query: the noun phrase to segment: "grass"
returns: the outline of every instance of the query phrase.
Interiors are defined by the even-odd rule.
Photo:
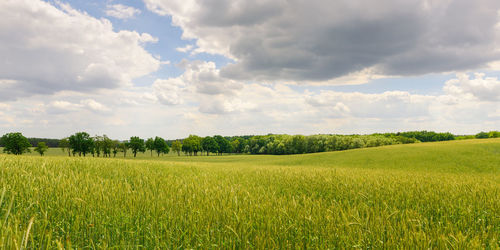
[[[150,158],[146,153],[140,159],[88,158],[53,156],[48,157],[0,155],[0,244],[6,248],[54,248],[58,247],[97,248],[311,248],[455,248],[462,249],[487,248],[500,248],[500,139],[487,139],[403,145],[316,154],[281,156],[264,156],[246,155],[182,157],[175,156]]]

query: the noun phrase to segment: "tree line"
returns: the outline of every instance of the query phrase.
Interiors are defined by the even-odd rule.
[[[186,138],[177,140],[166,140],[157,136],[153,138],[144,139],[134,136],[125,141],[113,140],[105,135],[90,136],[87,132],[79,132],[58,141],[57,145],[70,156],[84,156],[91,155],[95,157],[116,157],[119,152],[125,157],[129,149],[135,158],[138,153],[149,151],[151,156],[155,154],[159,157],[172,151],[179,155],[182,153],[190,156],[231,153],[244,154],[269,154],[278,155],[312,153],[345,150],[359,148],[399,144],[479,138],[500,138],[500,131],[481,132],[475,135],[467,136],[456,136],[450,133],[438,133],[431,131],[408,131],[410,132],[386,133],[380,133],[368,135],[343,135],[325,134],[305,136],[299,135],[273,134],[224,137],[220,135],[202,137],[195,135],[190,135]],[[15,154],[30,152],[31,142],[37,142],[35,151],[42,155],[47,151],[48,145],[53,147],[55,138],[51,140],[49,145],[41,139],[24,137],[20,132],[6,134],[0,138],[0,146],[4,148],[4,152]]]
[[[69,156],[85,156],[90,154],[94,157],[111,157],[112,154],[114,158],[118,153],[122,153],[125,158],[128,150],[130,149],[135,158],[138,152],[144,153],[147,150],[151,151],[151,157],[153,154],[153,150],[159,156],[163,154],[169,154],[170,148],[167,143],[163,138],[156,136],[154,139],[150,138],[146,140],[140,138],[136,136],[131,137],[130,140],[126,141],[113,140],[105,135],[91,137],[87,132],[78,132],[60,141],[59,146],[62,150],[67,152]]]

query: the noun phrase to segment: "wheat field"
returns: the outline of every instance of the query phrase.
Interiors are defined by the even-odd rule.
[[[185,156],[151,157],[146,153],[137,159],[77,157],[67,157],[57,149],[42,157],[31,155],[26,156],[0,155],[0,245],[7,249],[91,248],[145,249],[160,248],[178,249],[193,248],[213,249],[255,248],[259,249],[278,248],[440,248],[463,249],[487,248],[495,249],[500,247],[500,139],[487,139],[399,145],[335,152],[286,156],[242,155],[189,157]]]

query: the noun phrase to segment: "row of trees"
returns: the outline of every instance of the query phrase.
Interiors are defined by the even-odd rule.
[[[382,135],[391,137],[392,136],[400,136],[408,138],[413,138],[421,142],[428,142],[443,141],[454,140],[455,136],[452,134],[448,132],[444,133],[438,133],[431,131],[411,131],[407,132],[389,133]]]
[[[70,156],[85,156],[89,154],[93,156],[114,157],[120,152],[126,157],[127,151],[131,151],[135,158],[138,152],[144,153],[147,149],[152,156],[154,151],[157,155],[167,154],[172,150],[178,154],[182,152],[187,155],[195,156],[200,153],[221,155],[225,153],[270,154],[280,155],[285,154],[296,154],[335,151],[366,147],[434,141],[442,141],[458,139],[481,138],[495,138],[500,137],[500,131],[483,132],[470,136],[455,136],[450,133],[438,133],[431,131],[409,131],[411,132],[390,133],[366,135],[313,135],[309,136],[297,135],[276,135],[272,134],[261,136],[244,136],[224,137],[219,135],[203,137],[192,135],[182,140],[167,141],[160,137],[150,138],[145,140],[135,136],[126,141],[112,140],[105,135],[91,137],[87,132],[79,132],[59,141],[59,147]],[[0,145],[4,147],[4,152],[18,154],[29,152],[32,144],[20,133],[9,133],[0,138]],[[46,142],[38,141],[35,151],[43,155],[47,148]]]
[[[405,143],[414,143],[418,140],[399,137],[387,137],[379,135],[313,135],[309,136],[297,135],[267,135],[265,136],[256,136],[252,137],[248,140],[237,139],[231,142],[234,151],[241,153],[260,154],[272,154],[276,155],[291,154],[314,153],[319,152],[336,151],[367,147],[372,147]]]
[[[99,157],[102,155],[104,157],[111,157],[112,153],[114,158],[120,151],[126,157],[127,152],[130,148],[135,158],[138,152],[145,152],[146,150],[150,150],[152,155],[155,150],[159,158],[160,154],[169,154],[170,149],[166,141],[160,137],[150,138],[145,140],[135,136],[131,137],[129,141],[120,141],[111,139],[105,135],[92,137],[86,132],[79,132],[61,140],[59,146],[62,150],[67,152],[69,156],[85,156],[88,154]]]
[[[194,155],[196,156],[198,152],[205,152],[207,156],[211,153],[218,154],[216,155],[221,155],[224,153],[233,153],[233,151],[230,142],[225,138],[219,135],[216,135],[212,137],[209,136],[205,137],[200,137],[196,135],[190,135],[187,139],[182,140],[181,149],[186,155]],[[178,140],[177,143],[181,143]]]
[[[297,135],[275,135],[271,134],[262,136],[244,136],[224,137],[217,135],[213,137],[200,137],[195,135],[191,135],[182,141],[182,151],[187,155],[196,155],[200,152],[205,152],[208,156],[211,152],[219,154],[226,153],[269,154],[297,154],[344,150],[367,147],[374,147],[388,145],[438,141],[454,140],[455,136],[450,133],[439,133],[431,131],[408,131],[410,132],[389,133],[365,135],[313,135],[309,136]],[[492,135],[499,132],[492,131],[487,134]],[[479,138],[479,134],[475,136]],[[180,143],[178,140],[174,142]]]
[[[475,135],[475,138],[479,139],[494,138],[500,138],[500,131],[492,131],[488,132],[481,132]]]
[[[224,153],[231,153],[231,145],[227,139],[219,135],[212,137],[200,137],[195,135],[191,135],[187,138],[181,141],[177,140],[172,142],[170,146],[164,139],[158,136],[145,140],[135,136],[132,137],[127,141],[110,140],[106,135],[91,137],[87,132],[80,132],[61,140],[59,146],[70,155],[86,156],[88,153],[98,157],[102,154],[103,157],[110,157],[112,152],[114,158],[118,152],[122,152],[125,158],[128,150],[130,149],[135,158],[138,152],[144,153],[147,149],[153,155],[154,150],[159,157],[162,154],[168,154],[171,149],[179,155],[181,151],[188,155],[197,155],[204,152],[208,155],[212,153],[220,155]]]

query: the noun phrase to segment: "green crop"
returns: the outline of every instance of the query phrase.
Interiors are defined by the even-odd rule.
[[[0,245],[6,248],[148,248],[260,248],[401,248],[405,249],[442,248],[463,249],[500,247],[500,139],[487,139],[390,146],[324,153],[286,156],[248,155],[181,157],[174,156],[133,159],[78,157],[69,157],[63,153],[49,151],[45,157],[29,156],[0,155]],[[52,152],[62,156],[51,156]]]

